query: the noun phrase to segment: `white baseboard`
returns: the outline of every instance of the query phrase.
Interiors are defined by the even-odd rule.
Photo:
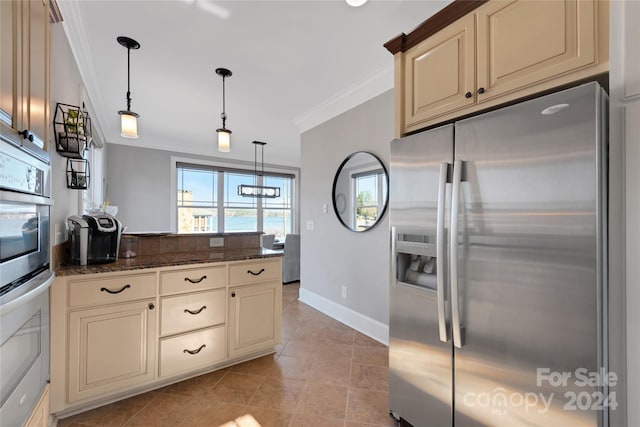
[[[389,329],[387,325],[328,299],[304,288],[300,288],[299,293],[299,300],[304,303],[325,314],[345,324],[367,336],[388,346],[389,342]]]

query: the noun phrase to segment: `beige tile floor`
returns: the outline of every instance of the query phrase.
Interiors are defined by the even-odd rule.
[[[111,426],[302,427],[352,427],[395,426],[388,414],[388,348],[364,335],[298,301],[299,282],[283,286],[282,343],[276,349],[276,353],[175,384],[58,421],[58,427]]]

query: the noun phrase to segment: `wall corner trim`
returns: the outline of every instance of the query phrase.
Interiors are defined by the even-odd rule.
[[[389,344],[389,326],[378,321],[337,303],[306,289],[301,287],[299,291],[299,301],[300,301],[325,314],[345,324],[371,338],[388,346]]]

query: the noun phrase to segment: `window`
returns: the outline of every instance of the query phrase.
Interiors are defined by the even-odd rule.
[[[262,231],[268,234],[275,234],[277,238],[284,239],[285,234],[293,232],[293,211],[294,175],[271,173],[256,177],[254,172],[228,168],[177,162],[176,172],[177,184],[177,233],[219,232],[241,232]],[[240,184],[274,186],[281,187],[280,196],[276,198],[259,198],[239,196],[237,189]]]
[[[386,179],[381,171],[369,171],[352,175],[354,190],[353,194],[355,199],[353,202],[355,207],[354,213],[355,217],[353,223],[355,223],[357,230],[361,231],[375,224],[379,214],[383,208],[384,195],[386,192]]]
[[[217,195],[217,190],[218,172],[213,170],[208,170],[196,169],[188,166],[178,167],[177,180],[177,185],[178,233],[209,232],[216,232],[218,228]]]

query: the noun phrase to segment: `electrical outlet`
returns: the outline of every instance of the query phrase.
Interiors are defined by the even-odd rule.
[[[342,288],[341,292],[342,298],[346,299],[347,297],[347,288],[346,286],[342,286]]]
[[[220,247],[224,246],[224,238],[222,237],[217,237],[215,238],[210,238],[210,247]]]
[[[306,229],[309,231],[313,231],[315,225],[313,220],[307,220],[306,223]]]

